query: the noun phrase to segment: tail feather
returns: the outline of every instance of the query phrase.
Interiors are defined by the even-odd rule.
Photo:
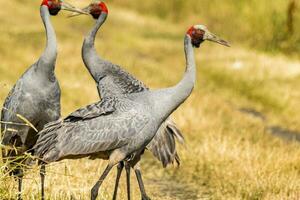
[[[48,160],[44,158],[45,155],[54,150],[55,150],[55,145],[56,145],[58,140],[57,139],[58,135],[56,131],[62,127],[62,120],[57,120],[59,121],[52,122],[47,124],[42,131],[40,131],[38,140],[33,148],[36,156],[45,161],[47,161]]]
[[[177,152],[176,152],[175,156],[175,160],[177,165],[180,166],[180,158]]]
[[[41,133],[47,130],[47,132],[52,132],[50,131],[56,130],[62,126],[63,122],[62,118],[61,120],[60,118],[59,120],[48,123],[44,126],[43,131],[42,131],[38,134],[41,135]]]
[[[179,167],[180,163],[180,159],[178,154],[176,150],[176,142],[177,140],[180,144],[184,144],[185,142],[184,138],[182,134],[173,121],[169,119],[167,119],[161,126],[157,132],[155,136],[149,144],[148,143],[147,149],[152,152],[153,155],[162,163],[163,167],[166,167],[167,165],[176,163]]]
[[[176,127],[176,124],[171,120],[169,119],[165,122],[169,125],[167,125],[167,129],[171,129],[169,130],[173,133],[171,134],[174,135],[179,143],[183,145],[185,144],[185,140],[183,135],[180,130]]]

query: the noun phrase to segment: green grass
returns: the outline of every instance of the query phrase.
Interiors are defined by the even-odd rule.
[[[243,107],[250,107],[264,112],[268,117],[269,123],[277,124],[290,129],[299,130],[300,93],[298,89],[300,72],[300,63],[297,59],[278,54],[266,54],[256,50],[260,45],[255,45],[250,49],[243,45],[255,40],[249,39],[250,30],[247,24],[255,24],[251,17],[247,18],[255,4],[250,2],[246,7],[246,0],[234,6],[240,6],[241,13],[234,11],[232,4],[238,1],[226,0],[222,6],[216,1],[201,1],[202,10],[184,20],[174,21],[171,16],[162,16],[154,12],[162,12],[149,7],[151,2],[136,4],[132,1],[115,1],[107,1],[110,12],[108,19],[97,37],[96,47],[103,57],[122,66],[152,88],[160,88],[170,86],[178,82],[184,72],[183,37],[188,27],[200,19],[215,33],[231,41],[233,47],[227,48],[206,42],[199,50],[195,50],[197,65],[197,82],[192,95],[174,114],[175,121],[186,136],[186,148],[178,146],[182,164],[179,168],[171,167],[165,169],[148,153],[143,157],[142,166],[147,192],[152,199],[164,200],[173,199],[298,199],[300,194],[300,147],[296,142],[288,142],[272,136],[264,131],[264,124],[259,120],[240,113],[236,108]],[[3,102],[9,90],[17,79],[39,56],[43,50],[45,42],[43,26],[39,17],[39,2],[27,0],[21,2],[14,0],[0,3],[2,10],[0,14],[0,101]],[[98,100],[94,82],[83,65],[80,54],[83,37],[94,23],[92,19],[84,16],[71,19],[65,18],[65,13],[52,18],[57,34],[59,49],[56,71],[62,90],[62,110],[64,116],[77,108]],[[81,159],[72,161],[68,160],[47,165],[46,194],[48,199],[89,199],[90,189],[106,165],[106,161]],[[39,177],[37,166],[26,172],[24,185],[23,199],[39,199]],[[14,180],[0,173],[0,199],[14,198],[17,188]],[[116,170],[113,171],[104,182],[99,199],[111,199]],[[267,2],[257,3],[257,20],[261,20],[263,25],[267,19],[261,17]],[[132,199],[140,199],[137,181],[132,177]],[[125,178],[122,176],[119,199],[126,199]],[[260,27],[253,26],[252,32],[257,29],[255,37],[263,39],[265,30]],[[273,7],[283,9],[283,1],[279,0],[265,12],[268,17]],[[137,5],[155,11],[145,13]],[[74,1],[78,5],[86,5],[89,1]],[[244,21],[247,25],[238,27],[239,21]],[[236,27],[246,35],[238,35]],[[196,11],[201,7],[194,4]],[[214,14],[221,9],[219,16]],[[160,3],[166,7],[168,2]]]

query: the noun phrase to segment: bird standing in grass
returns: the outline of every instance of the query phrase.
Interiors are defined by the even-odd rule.
[[[82,48],[82,57],[86,67],[95,81],[96,82],[99,95],[102,98],[118,95],[137,93],[149,90],[147,86],[127,72],[119,66],[103,59],[97,54],[94,44],[97,32],[108,17],[108,8],[102,1],[96,0],[81,11],[88,13],[93,16],[93,18],[97,20],[95,25],[85,38]],[[179,143],[184,143],[183,137],[177,126],[173,123],[171,119],[168,119],[163,122],[156,135],[147,146],[146,148],[151,151],[156,158],[162,163],[163,167],[175,162],[180,163],[179,157],[177,153],[175,139],[178,139]],[[118,166],[118,170],[113,199],[116,199],[119,181],[124,165],[127,173],[127,185],[128,199],[130,199],[130,168],[128,163],[121,163]],[[134,170],[135,171],[142,195],[146,198],[146,194],[142,180],[140,169],[136,163]],[[79,15],[78,13],[73,15]]]
[[[1,126],[2,138],[3,138],[1,144],[16,147],[4,152],[4,157],[8,164],[9,171],[11,171],[11,174],[16,176],[18,180],[18,199],[22,199],[21,198],[23,171],[22,167],[25,163],[25,160],[21,157],[26,153],[32,153],[32,148],[35,144],[38,138],[37,134],[38,130],[41,130],[46,123],[59,119],[60,115],[60,98],[61,94],[59,85],[54,72],[57,54],[57,44],[55,32],[50,20],[50,15],[57,15],[61,9],[68,10],[74,12],[81,12],[69,4],[68,4],[59,0],[43,0],[40,9],[40,14],[46,30],[47,38],[47,42],[46,47],[41,57],[31,66],[27,70],[17,81],[9,93],[4,103],[1,115],[1,122],[3,122]],[[44,178],[45,168],[43,164],[41,167],[42,195],[44,199]],[[21,124],[25,122],[27,124]]]
[[[223,45],[228,46],[227,42],[219,38],[213,34],[203,25],[195,25],[190,28],[186,34],[184,40],[184,46],[186,58],[186,70],[182,79],[175,86],[156,90],[146,90],[136,93],[114,95],[102,98],[100,102],[95,103],[80,109],[72,113],[64,119],[48,124],[41,132],[38,140],[34,148],[36,155],[46,163],[58,161],[65,159],[75,159],[84,157],[106,159],[108,160],[108,164],[105,170],[91,190],[91,199],[96,200],[101,185],[113,166],[123,161],[130,162],[132,167],[143,152],[146,147],[154,137],[162,123],[168,118],[170,114],[180,106],[188,97],[191,93],[193,89],[196,77],[196,68],[193,47],[199,48],[201,43],[206,40],[216,42]],[[142,200],[149,198],[142,196]]]

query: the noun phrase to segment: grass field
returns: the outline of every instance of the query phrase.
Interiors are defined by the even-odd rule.
[[[252,108],[264,113],[268,118],[268,124],[278,125],[291,130],[300,130],[300,92],[298,88],[300,83],[300,61],[280,54],[268,54],[247,48],[234,40],[231,49],[207,42],[199,49],[195,50],[197,61],[197,82],[192,95],[173,115],[176,122],[186,137],[186,147],[178,146],[183,165],[165,169],[147,152],[143,158],[142,167],[147,192],[153,200],[186,199],[300,199],[300,148],[297,142],[283,140],[265,131],[265,124],[260,120],[249,115],[239,112],[239,107]],[[184,71],[183,37],[186,30],[196,21],[192,18],[183,23],[171,23],[170,21],[122,7],[116,3],[111,4],[107,1],[110,12],[109,17],[97,38],[97,50],[107,59],[122,66],[152,88],[160,88],[174,85],[181,77]],[[39,56],[43,50],[45,42],[45,34],[39,15],[39,1],[13,1],[0,1],[0,81],[0,102],[2,103],[11,87],[17,79]],[[81,58],[81,48],[83,37],[95,22],[90,17],[66,18],[65,12],[56,17],[52,18],[59,44],[59,53],[56,68],[57,75],[62,89],[62,111],[64,116],[77,108],[98,100],[94,82],[83,65]],[[72,161],[67,160],[47,165],[46,188],[47,199],[89,199],[90,189],[106,166],[106,161],[97,160],[93,161],[83,159]],[[26,172],[23,195],[24,199],[40,199],[38,167]],[[0,199],[9,199],[14,198],[17,188],[14,180],[0,172]],[[115,169],[104,182],[99,199],[111,199],[116,171]],[[132,173],[132,199],[140,199],[138,186]],[[121,181],[119,199],[126,199],[125,175]],[[228,35],[228,30],[224,31],[218,26],[214,32],[219,36]],[[77,5],[86,5],[89,1],[73,1]],[[215,25],[206,24],[209,28]]]

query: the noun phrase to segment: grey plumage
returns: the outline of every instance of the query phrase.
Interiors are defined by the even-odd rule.
[[[143,92],[150,89],[146,85],[127,72],[119,66],[112,63],[101,58],[97,53],[94,46],[95,38],[98,30],[105,21],[107,17],[107,13],[101,12],[101,13],[95,25],[85,38],[82,48],[82,56],[84,63],[97,85],[98,93],[102,98],[119,95]],[[176,150],[176,138],[180,143],[184,144],[184,139],[181,133],[171,119],[168,119],[162,123],[156,134],[146,148],[162,163],[163,167],[175,162],[179,165],[180,163],[180,159]],[[118,172],[116,181],[116,185],[118,185],[119,178],[122,172],[123,167],[118,167]],[[117,193],[117,187],[115,188],[113,199],[116,199]],[[83,10],[90,10],[89,6]],[[129,174],[130,168],[125,171]],[[120,164],[120,166],[124,166],[124,164]],[[141,180],[141,176],[137,178]],[[130,195],[130,191],[128,191],[128,195]],[[136,164],[137,161],[133,162]]]
[[[101,176],[91,190],[91,200],[97,199],[99,189],[104,180],[114,165],[123,161],[125,161],[138,170],[135,170],[141,190],[143,199],[149,199],[145,193],[140,171],[136,165],[139,160],[141,155],[146,147],[155,136],[162,123],[168,118],[170,114],[180,106],[188,97],[191,93],[193,89],[196,77],[196,68],[193,47],[199,47],[204,40],[214,41],[224,45],[229,45],[225,41],[212,34],[203,25],[198,25],[190,28],[184,39],[184,45],[186,60],[186,69],[183,77],[176,86],[157,90],[146,90],[139,92],[127,94],[117,94],[107,97],[103,97],[100,102],[94,104],[78,110],[63,120],[46,126],[44,130],[40,132],[39,138],[34,148],[37,156],[46,162],[53,162],[64,159],[86,157],[108,159],[109,163]],[[96,1],[96,6],[100,6],[105,8],[102,12],[108,13],[104,3],[100,1]],[[97,31],[93,30],[91,35],[95,35]],[[91,55],[97,57],[96,53]],[[101,79],[106,78],[102,75]],[[96,70],[92,68],[88,70]]]
[[[79,110],[67,117],[60,123],[52,123],[40,132],[40,136],[34,148],[36,155],[46,162],[52,162],[70,158],[79,158],[84,157],[109,159],[109,164],[99,180],[92,189],[92,199],[96,199],[99,187],[112,167],[121,161],[134,162],[139,159],[145,148],[153,138],[161,125],[168,117],[191,93],[195,79],[195,66],[191,40],[190,36],[186,35],[185,42],[186,53],[188,61],[187,68],[184,78],[174,87],[158,90],[146,90],[142,92],[122,95],[117,95],[108,99],[104,98],[99,102],[95,104]],[[87,118],[85,116],[92,116]],[[109,110],[109,112],[104,111]]]
[[[50,21],[50,17],[48,7],[42,5],[40,12],[47,34],[47,46],[39,60],[27,69],[25,73],[19,78],[5,100],[1,114],[1,121],[10,122],[25,123],[16,115],[19,114],[26,118],[37,130],[41,130],[46,123],[59,119],[60,115],[60,98],[61,94],[59,85],[54,73],[54,71],[57,54],[56,40],[55,33]],[[5,157],[22,155],[26,151],[31,149],[36,142],[37,138],[37,132],[32,128],[28,126],[22,126],[7,124],[1,124],[1,132],[4,132],[2,143],[4,145],[14,145],[21,148],[16,155],[12,150],[3,156]],[[20,173],[20,182],[22,178],[22,169],[18,166],[13,172],[17,174]]]
[[[175,138],[182,144],[184,144],[184,139],[180,133],[181,133],[177,128],[175,124],[169,119],[167,119],[160,127],[155,136],[147,146],[147,149],[152,152],[152,153],[162,164],[165,168],[168,164],[176,162],[178,166],[179,164],[180,166],[180,158],[176,151]]]
[[[137,108],[143,105],[122,97],[117,98],[113,98],[103,99],[99,102],[88,106],[73,113],[68,116],[62,121],[58,122],[56,126],[51,125],[46,127],[40,134],[40,137],[35,148],[37,149],[36,154],[41,157],[43,157],[44,162],[52,162],[67,157],[75,158],[78,157],[87,156],[98,157],[97,153],[100,153],[100,158],[108,159],[108,157],[101,154],[107,151],[112,151],[116,149],[121,148],[130,143],[135,143],[133,138],[137,136],[142,129],[147,125],[150,120],[150,116],[132,109],[134,105]]]
[[[101,58],[97,53],[94,46],[94,43],[97,32],[101,26],[105,21],[107,17],[106,13],[102,12],[97,21],[95,25],[90,32],[86,37],[83,44],[82,51],[82,55],[85,65],[96,83],[99,95],[103,98],[111,96],[126,94],[137,93],[145,91],[150,89],[146,85],[127,72],[119,66],[112,63]],[[152,152],[152,153],[162,164],[165,168],[169,164],[175,161],[180,165],[180,160],[176,150],[176,146],[175,139],[178,139],[179,143],[184,143],[184,138],[181,132],[172,121],[173,120],[169,119],[162,123],[161,127],[158,132],[146,148]]]

